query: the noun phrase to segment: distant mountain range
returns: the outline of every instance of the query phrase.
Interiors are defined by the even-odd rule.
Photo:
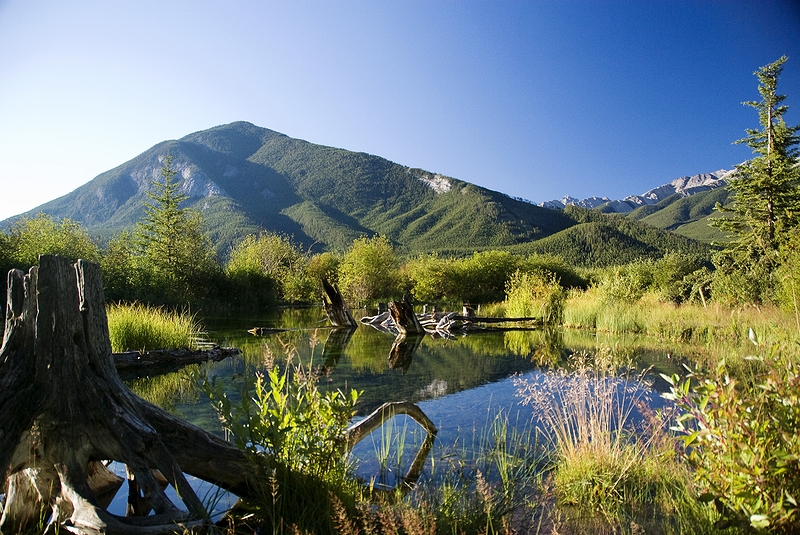
[[[694,200],[678,209],[682,200],[698,199],[715,191],[724,191],[724,171],[682,178],[643,194],[616,201],[605,199],[576,201],[570,198],[544,203],[546,207],[443,175],[394,163],[378,156],[313,144],[244,122],[236,122],[187,135],[181,139],[162,142],[129,161],[102,174],[72,192],[29,211],[28,215],[44,212],[56,218],[66,217],[82,223],[90,233],[103,239],[130,228],[142,217],[146,192],[159,177],[164,156],[170,154],[181,181],[181,191],[190,197],[185,205],[201,212],[210,235],[222,257],[242,236],[262,230],[284,233],[313,250],[344,250],[360,235],[384,234],[394,242],[402,253],[440,252],[447,254],[466,254],[485,249],[504,249],[561,254],[583,265],[610,264],[623,257],[658,257],[668,250],[707,252],[708,247],[678,234],[709,240],[709,236],[682,232],[683,226],[696,224],[711,213]],[[570,204],[590,208],[598,217],[588,215]],[[596,212],[622,212],[627,216],[601,214]],[[7,226],[15,217],[0,223]]]
[[[553,200],[540,203],[540,206],[558,209],[562,209],[569,204],[589,209],[599,209],[606,213],[628,213],[642,206],[653,205],[658,203],[677,194],[682,197],[687,197],[702,192],[722,187],[727,184],[726,178],[732,171],[720,170],[714,172],[681,177],[676,179],[669,183],[650,190],[640,195],[632,195],[620,200],[612,200],[607,197],[591,197],[579,200],[568,195],[559,200]]]

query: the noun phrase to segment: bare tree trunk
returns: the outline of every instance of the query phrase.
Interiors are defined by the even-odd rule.
[[[245,493],[249,486],[246,456],[231,444],[174,417],[135,396],[121,381],[115,368],[109,341],[99,266],[82,260],[74,264],[58,256],[41,256],[39,265],[26,274],[18,270],[9,271],[5,334],[0,354],[0,475],[7,493],[0,525],[0,530],[11,534],[30,527],[44,509],[51,530],[61,527],[80,534],[117,533],[130,534],[167,533],[208,522],[208,513],[185,478],[181,466],[194,475],[235,492]],[[113,480],[98,460],[114,460],[125,464],[141,490],[141,496],[156,513],[150,517],[128,518],[108,513],[98,495],[111,488]],[[176,491],[186,510],[182,510],[167,497],[152,470],[158,470]]]
[[[389,303],[389,310],[396,327],[401,334],[425,334],[426,332],[420,323],[414,311],[412,305],[405,297],[402,301],[393,301]]]
[[[323,305],[326,313],[332,325],[338,327],[349,327],[354,328],[358,325],[351,314],[347,306],[341,293],[336,285],[332,285],[324,278],[322,278],[322,284],[326,295],[323,298]]]

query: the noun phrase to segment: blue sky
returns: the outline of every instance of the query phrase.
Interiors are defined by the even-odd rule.
[[[778,89],[787,97],[789,124],[800,124],[800,10],[793,1],[501,1],[220,1],[0,0],[0,219],[25,211],[70,191],[160,142],[239,119],[316,143],[380,155],[398,163],[443,174],[538,202],[568,195],[621,197],[643,192],[678,177],[730,167],[750,157],[748,148],[731,144],[757,125],[757,112],[739,103],[758,98],[755,70],[785,54],[789,57]]]

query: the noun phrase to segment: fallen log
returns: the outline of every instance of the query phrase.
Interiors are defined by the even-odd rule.
[[[114,365],[122,380],[126,381],[148,376],[161,375],[179,370],[188,365],[209,361],[217,362],[229,357],[239,355],[240,351],[235,348],[223,348],[218,346],[211,349],[201,350],[180,349],[133,351],[112,354]]]
[[[47,521],[46,532],[63,530],[88,535],[104,533],[131,535],[169,533],[209,523],[209,515],[184,475],[184,471],[242,496],[248,493],[255,481],[244,453],[226,441],[177,418],[137,397],[122,382],[112,359],[99,265],[83,261],[73,264],[59,256],[41,256],[39,265],[26,274],[16,269],[8,273],[6,327],[0,354],[0,475],[6,495],[0,523],[2,533],[14,533],[36,528],[37,521]],[[129,518],[109,513],[97,495],[111,488],[111,480],[97,460],[112,460],[125,464],[141,491],[140,496],[156,514]],[[157,470],[175,490],[184,507],[178,507],[165,493],[153,471]]]
[[[474,323],[514,323],[533,322],[541,324],[542,322],[541,317],[507,317],[503,318],[495,317],[483,317],[468,315],[455,315],[450,319],[460,321],[468,321]]]

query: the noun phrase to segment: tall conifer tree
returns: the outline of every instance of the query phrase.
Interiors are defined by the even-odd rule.
[[[202,219],[199,213],[179,205],[190,197],[179,192],[179,184],[176,178],[177,172],[172,165],[172,157],[168,155],[164,159],[161,170],[163,182],[151,181],[154,190],[146,193],[152,202],[144,202],[145,214],[141,221],[137,223],[136,237],[145,259],[156,275],[157,286],[163,286],[168,300],[184,301],[204,296],[212,276],[219,267],[209,239],[202,231]]]
[[[789,106],[782,104],[786,97],[777,93],[778,78],[787,59],[785,55],[776,61],[759,69],[754,74],[758,77],[761,100],[744,102],[758,111],[761,129],[746,129],[748,136],[734,143],[749,145],[757,156],[737,166],[728,188],[735,193],[731,208],[716,207],[726,216],[715,219],[715,226],[731,233],[735,239],[724,251],[728,261],[747,269],[754,264],[759,264],[768,272],[773,269],[777,260],[777,252],[788,230],[797,226],[800,206],[800,173],[798,169],[798,126],[789,127],[783,118]]]

